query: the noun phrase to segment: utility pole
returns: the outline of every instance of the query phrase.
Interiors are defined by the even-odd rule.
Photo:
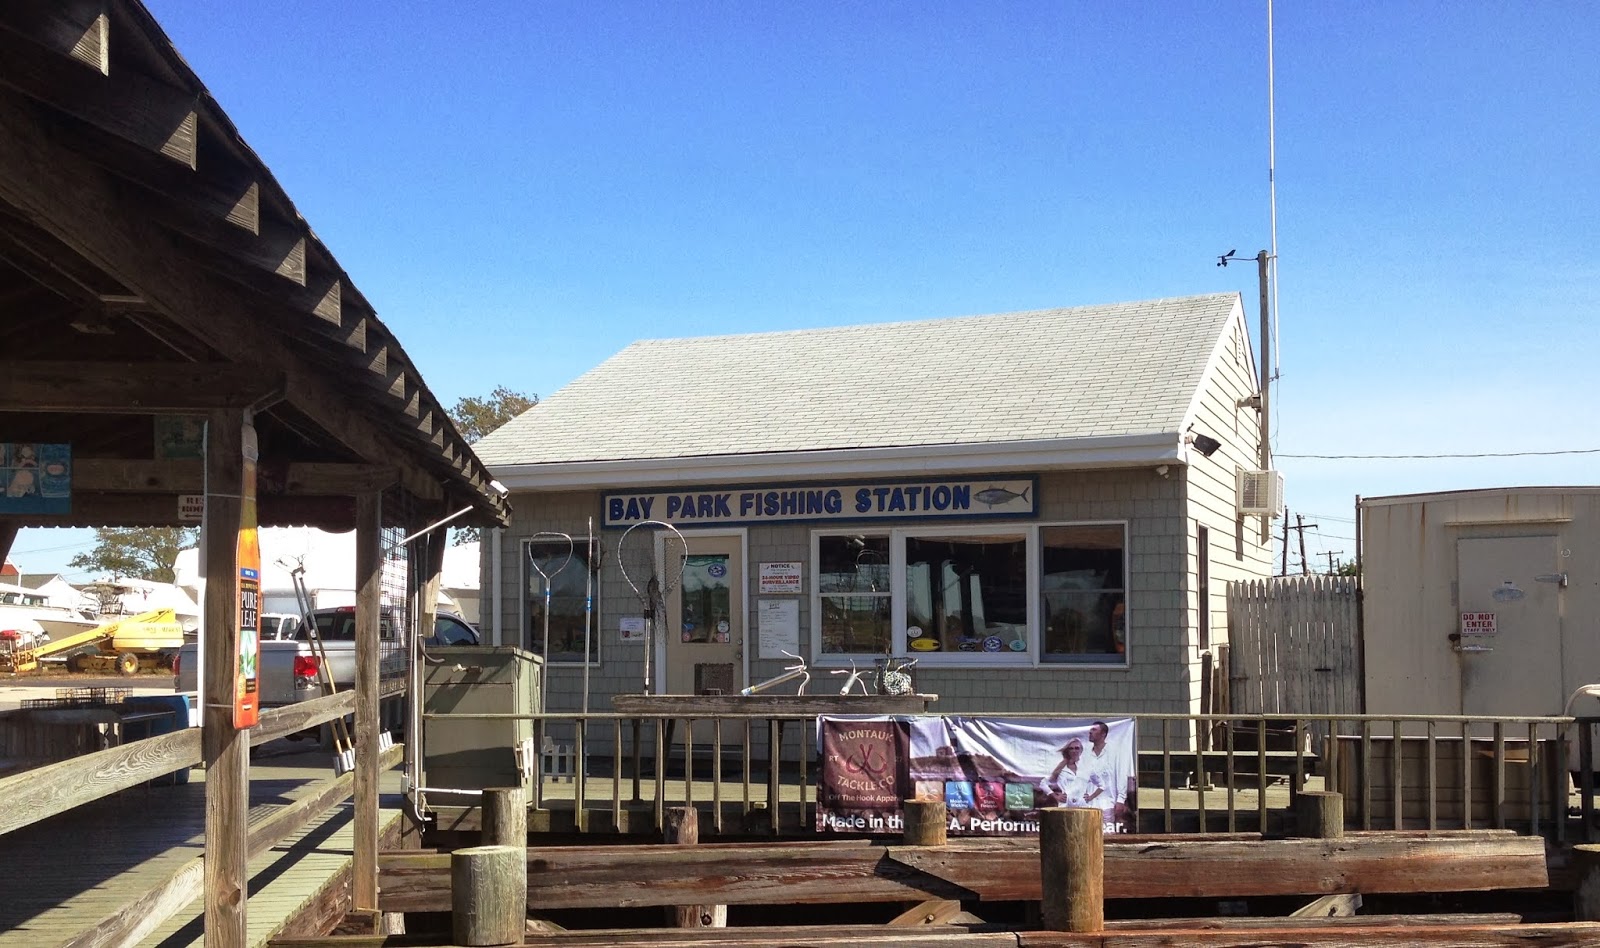
[[[1334,557],[1342,553],[1344,551],[1324,551],[1321,555],[1325,556],[1328,560],[1328,565],[1327,574],[1332,576],[1335,572],[1335,566]]]
[[[1282,544],[1282,564],[1279,576],[1288,576],[1288,537],[1290,528],[1289,521],[1289,510],[1287,506],[1284,509]]]
[[[1315,523],[1307,524],[1303,522],[1303,515],[1295,515],[1296,525],[1291,528],[1286,525],[1286,529],[1293,529],[1297,532],[1298,536],[1300,555],[1300,560],[1302,567],[1302,575],[1309,575],[1309,566],[1307,556],[1304,531],[1309,528],[1315,528],[1319,525]]]

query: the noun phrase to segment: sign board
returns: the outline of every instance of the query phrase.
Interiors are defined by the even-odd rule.
[[[781,522],[922,521],[956,518],[1029,517],[1036,515],[1036,476],[999,478],[818,483],[799,485],[740,485],[607,494],[602,497],[603,527],[624,527],[647,520],[660,520],[679,527]]]
[[[646,638],[645,634],[646,626],[645,619],[641,616],[622,616],[619,620],[619,637],[621,642],[643,642]]]
[[[801,562],[764,562],[759,564],[758,593],[764,594],[803,593],[802,571],[803,567]]]
[[[202,522],[205,506],[204,495],[200,494],[183,494],[178,496],[178,519],[183,522]]]
[[[821,753],[815,827],[818,831],[896,834],[902,831],[901,800],[910,799],[944,802],[950,835],[1030,835],[1038,832],[1040,808],[1066,806],[1099,808],[1105,833],[1130,832],[1137,824],[1136,804],[1137,740],[1132,718],[1101,721],[1085,719],[1025,720],[955,716],[821,716],[818,722],[818,746]]]
[[[784,652],[799,655],[799,601],[792,599],[759,599],[758,604],[758,654],[760,658],[785,658]]]
[[[261,565],[256,498],[256,480],[258,453],[257,437],[253,425],[245,424],[242,431],[243,460],[240,517],[236,550],[238,580],[236,588],[238,627],[235,675],[234,727],[239,730],[258,725],[260,708],[259,683]]]
[[[1497,633],[1497,614],[1490,612],[1462,612],[1460,618],[1460,635],[1480,635]]]
[[[66,514],[71,512],[71,487],[72,467],[71,446],[67,444],[20,442],[14,443],[0,442],[0,514]]]

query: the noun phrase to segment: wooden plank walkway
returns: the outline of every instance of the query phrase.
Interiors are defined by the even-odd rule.
[[[204,824],[204,773],[196,768],[187,785],[135,788],[0,837],[0,865],[7,867],[5,897],[0,899],[0,948],[29,948],[60,944],[173,875],[202,853]],[[250,863],[249,925],[251,944],[265,944],[274,932],[350,860],[352,845],[349,803],[334,808]],[[273,743],[252,762],[250,823],[252,827],[295,799],[310,784],[333,776],[329,752],[285,752]],[[201,944],[203,903],[197,899],[140,944],[165,948]],[[385,794],[399,794],[400,774],[383,774]],[[380,818],[384,826],[401,817],[396,809],[385,809]],[[397,806],[398,798],[385,796],[385,807]]]

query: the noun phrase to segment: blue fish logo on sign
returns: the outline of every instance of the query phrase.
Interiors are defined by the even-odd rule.
[[[726,574],[727,570],[725,565],[718,563],[709,566],[707,572],[713,578],[723,578]]]

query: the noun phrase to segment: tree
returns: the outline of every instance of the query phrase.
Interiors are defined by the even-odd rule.
[[[1347,561],[1338,563],[1333,575],[1352,577],[1356,577],[1360,576],[1360,569],[1357,561]]]
[[[467,442],[474,443],[538,403],[539,395],[516,392],[502,385],[496,387],[486,398],[466,397],[459,399],[449,411],[449,415]],[[477,541],[481,537],[478,528],[466,527],[454,531],[456,545]]]
[[[468,443],[474,443],[539,402],[539,395],[519,393],[504,386],[497,386],[487,398],[468,397],[460,398],[448,413]]]
[[[96,529],[96,545],[91,551],[73,557],[69,565],[78,569],[107,573],[116,578],[135,578],[170,583],[175,580],[174,566],[179,551],[196,543],[198,535],[197,528],[167,528],[110,528]]]

